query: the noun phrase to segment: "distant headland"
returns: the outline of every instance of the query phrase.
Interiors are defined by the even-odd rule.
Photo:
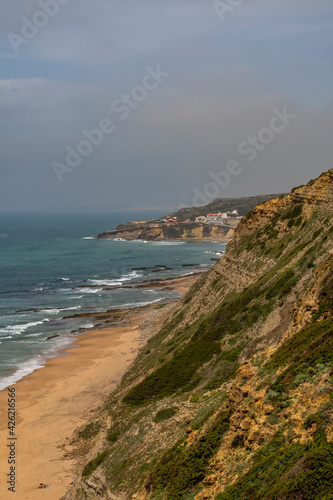
[[[115,229],[109,230],[102,233],[97,236],[98,239],[142,240],[151,241],[169,240],[174,241],[182,240],[191,241],[206,240],[227,242],[231,240],[242,216],[259,204],[277,197],[281,195],[275,194],[271,194],[242,198],[235,198],[217,199],[207,205],[200,207],[195,207],[183,208],[176,212],[165,215],[155,220],[148,220],[132,221],[120,225]]]

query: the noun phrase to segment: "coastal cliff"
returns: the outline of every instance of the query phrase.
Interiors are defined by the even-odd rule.
[[[214,225],[195,223],[184,224],[173,225],[153,226],[136,224],[132,226],[128,226],[114,230],[105,232],[98,235],[97,239],[109,239],[140,240],[153,241],[172,240],[199,240],[222,241],[230,241],[234,233],[234,228],[228,225],[224,226],[218,224]]]
[[[333,194],[333,169],[306,185],[296,188],[288,195],[277,197],[259,205],[243,217],[223,257],[198,280],[168,316],[158,334],[147,342],[117,388],[109,397],[96,416],[72,440],[80,462],[80,473],[64,499],[155,500],[207,499],[216,500],[326,500],[333,497]]]

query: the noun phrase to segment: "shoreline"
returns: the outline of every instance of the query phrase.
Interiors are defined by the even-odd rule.
[[[8,375],[0,376],[0,391],[4,390],[8,387],[13,385],[32,373],[37,370],[42,369],[49,360],[62,356],[66,349],[70,349],[76,341],[77,337],[92,331],[113,326],[121,326],[127,315],[137,311],[143,311],[147,308],[179,300],[179,296],[171,299],[162,299],[158,301],[131,307],[121,307],[109,309],[102,312],[85,312],[64,316],[60,321],[65,321],[69,319],[89,319],[92,325],[88,327],[81,327],[76,330],[68,331],[68,334],[54,334],[44,339],[45,342],[55,340],[63,342],[49,353],[38,354],[39,359],[33,358],[20,364],[15,371]],[[197,267],[191,272],[178,276],[150,279],[146,281],[135,282],[131,285],[115,286],[104,286],[103,290],[154,288],[162,290],[175,291],[181,295],[187,288],[186,283],[188,279],[193,279],[207,271],[207,268],[201,268]],[[89,285],[89,288],[100,288],[100,285]],[[181,285],[185,282],[185,288]]]
[[[78,466],[77,459],[70,457],[72,449],[70,442],[74,432],[89,421],[92,414],[96,413],[108,394],[114,390],[123,375],[147,340],[157,332],[179,301],[175,299],[166,303],[161,309],[155,304],[125,311],[121,320],[106,327],[102,326],[73,336],[73,344],[64,350],[56,357],[46,361],[44,367],[33,371],[11,386],[16,392],[16,435],[17,440],[16,473],[16,492],[22,500],[34,500],[41,497],[51,500],[59,500],[66,492],[75,477]],[[9,471],[7,442],[9,437],[7,408],[8,388],[0,391],[0,497],[5,500],[12,498],[13,492],[7,490],[7,475]],[[174,289],[183,295],[203,273],[199,272],[194,275],[172,279]],[[38,486],[41,482],[52,485],[48,488],[39,490]]]

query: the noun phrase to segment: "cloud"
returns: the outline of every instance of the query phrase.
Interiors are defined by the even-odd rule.
[[[193,187],[201,188],[207,181],[209,171],[218,171],[237,154],[237,145],[250,135],[254,135],[269,121],[273,108],[287,106],[297,113],[297,120],[266,149],[221,195],[231,196],[285,190],[329,168],[332,151],[329,135],[332,124],[331,56],[332,52],[332,3],[327,0],[244,1],[222,23],[216,13],[212,1],[190,0],[162,2],[125,0],[71,0],[15,55],[7,39],[8,31],[20,33],[23,15],[30,19],[40,7],[37,0],[16,0],[7,4],[0,19],[2,62],[2,76],[0,82],[0,141],[1,161],[0,210],[16,207],[35,209],[102,205],[103,207],[126,203],[191,202]],[[117,116],[117,130],[60,185],[50,164],[63,159],[67,145],[74,147],[81,138],[83,129],[91,130],[105,117],[112,117],[111,103],[141,82],[147,65],[158,65],[171,76],[122,122]]]

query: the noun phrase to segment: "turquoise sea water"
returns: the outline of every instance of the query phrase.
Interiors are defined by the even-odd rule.
[[[111,229],[133,217],[128,214],[116,214],[0,215],[0,390],[43,365],[46,359],[56,356],[60,350],[73,342],[73,333],[79,329],[93,327],[87,318],[65,319],[77,313],[99,311],[122,307],[132,307],[161,301],[177,297],[177,292],[158,289],[150,288],[124,288],[137,282],[188,274],[194,272],[199,267],[210,267],[213,263],[210,259],[226,248],[224,243],[198,242],[194,243],[176,242],[129,242],[109,240],[97,240],[92,237],[105,230]],[[134,214],[137,219],[158,217],[158,213]],[[47,340],[53,334],[61,337]],[[145,270],[136,270],[143,267],[150,268]]]

